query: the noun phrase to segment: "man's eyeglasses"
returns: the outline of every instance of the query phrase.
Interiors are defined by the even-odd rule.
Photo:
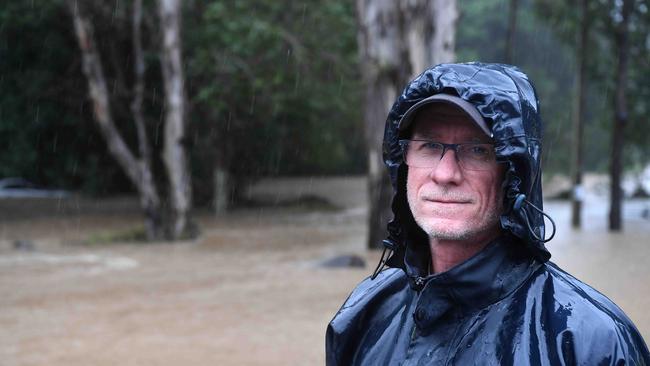
[[[466,170],[483,171],[493,169],[496,163],[496,159],[494,149],[494,145],[489,143],[471,143],[449,144],[442,143],[429,140],[405,140],[399,140],[400,147],[401,146],[406,164],[411,167],[428,168],[435,168],[444,155],[449,150],[453,150],[455,153],[456,160],[462,168]]]

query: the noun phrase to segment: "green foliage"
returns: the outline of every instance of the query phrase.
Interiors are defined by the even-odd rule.
[[[588,168],[606,169],[609,163],[610,139],[609,135],[614,117],[614,106],[616,62],[616,49],[615,44],[616,28],[620,20],[621,2],[595,1],[587,1],[590,26],[587,63],[588,77],[587,127],[585,132],[586,164]],[[630,167],[650,163],[650,127],[647,116],[650,109],[650,61],[650,14],[647,0],[636,0],[631,17],[629,39],[630,49],[627,84],[628,112],[628,124],[625,131],[625,166]],[[545,23],[551,26],[555,33],[565,45],[575,49],[580,25],[578,4],[574,1],[569,2],[556,0],[550,1],[535,0],[535,9]]]
[[[540,98],[542,115],[545,125],[544,155],[543,159],[545,172],[568,174],[570,166],[573,104],[576,66],[575,50],[579,29],[578,5],[576,1],[552,0],[520,0],[513,62],[527,73],[535,84]],[[604,170],[608,167],[610,144],[609,131],[613,115],[615,51],[612,45],[613,31],[612,17],[616,12],[610,8],[612,2],[600,1],[589,1],[592,26],[590,52],[588,59],[588,81],[585,138],[585,168],[591,170]],[[628,166],[641,160],[650,161],[650,125],[647,118],[650,101],[648,42],[650,21],[646,2],[638,0],[632,20],[631,48],[629,86],[629,123],[626,133]],[[505,51],[505,39],[508,17],[508,0],[481,1],[477,0],[458,0],[462,15],[458,27],[457,53],[459,61],[481,60],[491,62],[503,62]]]
[[[203,150],[202,154],[225,157],[226,168],[239,177],[253,178],[262,175],[291,174],[362,173],[364,164],[359,101],[360,82],[357,59],[353,5],[347,2],[312,1],[308,2],[280,1],[259,1],[212,1],[196,3],[188,9],[185,32],[189,90],[194,112],[192,120],[199,132],[197,146],[212,146],[212,151]]]
[[[356,46],[353,3],[320,1],[196,1],[185,2],[183,32],[187,92],[189,103],[189,138],[195,191],[206,198],[211,192],[213,168],[216,164],[226,167],[239,182],[265,175],[280,174],[321,174],[362,173],[365,163],[360,112],[360,84]],[[94,121],[71,19],[62,0],[3,1],[0,7],[0,149],[0,176],[22,176],[41,184],[77,189],[96,194],[133,190],[110,155]],[[137,154],[136,137],[129,105],[132,99],[133,73],[131,14],[132,1],[104,2],[98,0],[78,3],[92,19],[105,74],[111,93],[111,111],[118,128],[133,152]],[[163,88],[160,72],[158,16],[155,1],[144,1],[143,42],[147,67],[144,109],[147,126],[155,157],[162,148]],[[154,161],[156,173],[163,171],[161,160]]]
[[[106,149],[92,121],[92,115],[88,109],[85,78],[80,74],[80,59],[77,45],[72,32],[71,22],[60,1],[35,0],[30,2],[20,1],[14,2],[4,1],[0,9],[0,152],[0,177],[21,176],[45,186],[58,186],[98,193],[117,190],[124,182],[122,174],[106,153]]]

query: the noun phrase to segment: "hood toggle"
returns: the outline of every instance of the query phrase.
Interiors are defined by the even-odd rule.
[[[556,226],[554,220],[550,216],[540,209],[527,199],[526,195],[520,193],[515,196],[513,207],[514,210],[520,213],[523,218],[528,230],[532,237],[541,242],[545,243],[553,239],[556,232]],[[552,232],[551,236],[547,239],[539,236],[531,226],[526,209],[522,209],[524,204],[526,204],[537,211],[544,216],[551,222],[552,226]]]

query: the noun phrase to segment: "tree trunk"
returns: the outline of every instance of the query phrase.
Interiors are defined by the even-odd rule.
[[[165,88],[165,101],[166,111],[165,120],[163,157],[169,181],[170,221],[169,235],[172,239],[176,239],[187,233],[189,226],[189,212],[191,208],[191,180],[184,143],[186,130],[185,111],[184,78],[182,66],[180,29],[181,17],[181,0],[158,0],[162,34],[162,48],[161,61],[162,71]]]
[[[514,48],[516,31],[518,0],[510,0],[509,5],[509,16],[507,33],[506,38],[505,53],[504,57],[505,63],[509,64],[513,63]]]
[[[582,202],[584,198],[584,189],[582,186],[583,162],[583,136],[585,113],[586,89],[586,77],[589,25],[588,0],[581,0],[580,5],[581,10],[580,33],[576,55],[578,67],[576,85],[575,104],[575,110],[573,118],[573,128],[574,132],[573,141],[573,158],[572,177],[573,183],[572,206],[572,226],[578,229],[581,225],[581,216]]]
[[[458,15],[455,1],[447,0],[357,0],[358,40],[361,57],[362,73],[365,85],[364,108],[364,120],[368,150],[368,162],[369,221],[368,247],[373,248],[379,247],[386,234],[386,225],[392,215],[390,207],[393,192],[386,170],[383,166],[382,145],[384,124],[387,113],[398,94],[410,79],[433,64],[454,61],[455,25]]]
[[[144,92],[144,83],[145,65],[141,40],[142,8],[142,0],[134,0],[132,20],[133,30],[134,71],[135,75],[134,96],[131,105],[131,110],[133,115],[137,133],[140,158],[139,163],[142,174],[141,179],[143,187],[143,194],[140,195],[141,200],[141,204],[146,216],[145,229],[148,240],[154,240],[162,238],[161,208],[159,196],[156,188],[152,172],[151,155],[151,150],[147,135],[142,107],[143,96]]]
[[[624,131],[628,116],[626,94],[628,70],[628,58],[629,50],[628,35],[629,31],[628,29],[630,14],[632,10],[633,0],[623,0],[620,25],[618,25],[615,36],[617,52],[617,58],[615,104],[615,120],[613,125],[612,140],[612,147],[610,171],[611,186],[610,191],[610,200],[609,227],[610,231],[618,231],[622,230],[622,191],[621,186],[623,142]]]
[[[230,179],[230,175],[226,168],[225,170],[222,165],[218,164],[214,166],[213,175],[214,193],[213,203],[214,211],[217,215],[225,213],[228,209],[231,200]]]
[[[124,141],[116,127],[110,109],[109,93],[107,88],[100,56],[95,43],[92,24],[79,8],[80,4],[76,1],[69,0],[67,4],[72,16],[75,32],[82,55],[82,70],[88,81],[90,99],[92,100],[95,120],[111,154],[116,160],[134,186],[138,190],[141,206],[145,214],[145,225],[148,239],[156,239],[160,230],[160,201],[152,178],[151,165],[147,158],[147,154],[143,153],[140,160],[136,159]],[[139,135],[144,128],[141,113],[137,117],[134,110],[134,115]],[[147,140],[139,137],[141,152],[149,150]]]

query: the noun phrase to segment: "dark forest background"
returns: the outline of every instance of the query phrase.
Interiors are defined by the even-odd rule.
[[[365,174],[367,161],[362,120],[362,93],[354,3],[346,1],[192,1],[184,2],[183,48],[188,106],[188,139],[184,142],[190,151],[193,192],[197,206],[211,202],[215,160],[229,171],[238,187],[264,176]],[[94,197],[134,191],[130,183],[111,156],[95,124],[81,65],[81,57],[68,11],[60,0],[9,1],[1,0],[0,13],[0,177],[20,176],[42,185],[77,190]],[[520,0],[511,62],[528,73],[539,91],[545,127],[545,176],[557,173],[569,175],[576,62],[575,53],[579,23],[577,8],[572,2]],[[591,46],[589,50],[584,169],[605,172],[609,161],[615,82],[614,31],[615,17],[609,2],[597,1],[592,6]],[[136,134],[129,107],[134,82],[131,41],[130,0],[95,2],[90,15],[109,84],[115,121],[128,143],[136,144]],[[624,161],[627,170],[641,169],[650,159],[650,43],[648,3],[636,0],[631,21],[628,90],[628,124],[625,131]],[[458,0],[460,17],[456,28],[456,61],[505,62],[509,1]],[[154,153],[162,149],[163,89],[158,52],[158,22],[152,1],[144,1],[143,42],[147,67],[144,106],[146,122]],[[161,171],[161,164],[156,157],[153,170]]]

